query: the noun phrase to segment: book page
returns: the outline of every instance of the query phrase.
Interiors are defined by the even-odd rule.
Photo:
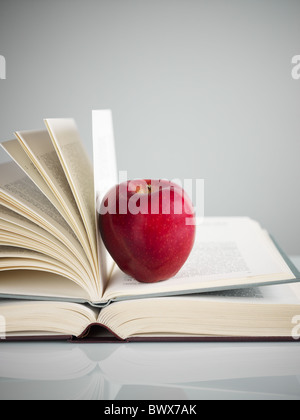
[[[245,301],[207,299],[201,295],[197,296],[184,296],[159,298],[139,299],[116,302],[104,308],[99,315],[99,322],[105,325],[123,339],[135,336],[160,337],[185,336],[248,337],[292,337],[291,319],[299,312],[300,307],[299,302],[295,304],[283,303],[280,300],[272,304],[265,302],[258,304]]]
[[[53,242],[53,238],[50,237],[50,240],[45,240],[45,235],[39,235],[35,232],[16,225],[6,220],[0,219],[0,244],[12,247],[17,247],[34,251],[42,254],[46,257],[50,257],[56,261],[58,261],[64,265],[67,264],[74,274],[76,269],[76,278],[79,278],[82,285],[90,283],[88,281],[86,272],[84,272],[83,267],[74,259],[74,255],[65,247],[61,243],[59,244]],[[2,248],[1,250],[1,259],[4,258]],[[8,268],[14,268],[11,264]],[[4,206],[0,206],[2,210]]]
[[[74,258],[78,260],[89,278],[92,278],[91,268],[85,255],[82,251],[82,248],[74,234],[65,221],[55,208],[30,179],[26,177],[19,167],[13,162],[10,162],[0,165],[0,204],[11,209],[16,211],[25,217],[49,231],[55,236],[72,251]],[[91,284],[91,290],[93,290],[93,284]]]
[[[4,206],[0,205],[0,230],[1,228],[0,240],[2,244],[17,245],[23,248],[28,247],[37,251],[42,252],[62,261],[62,262],[66,262],[75,269],[78,274],[84,278],[88,275],[83,269],[82,265],[74,258],[74,254],[58,239],[49,232],[26,218]]]
[[[0,287],[1,285],[0,295],[3,296],[16,299],[27,297],[33,300],[44,298],[62,298],[66,300],[73,299],[78,299],[89,300],[90,298],[89,294],[84,289],[68,279],[56,274],[44,271],[43,272],[31,270],[13,270],[9,271],[0,271]]]
[[[58,333],[68,335],[80,335],[91,323],[95,321],[95,311],[85,305],[69,302],[54,302],[10,301],[0,300],[1,313],[7,320],[6,333],[23,332],[43,332]]]
[[[15,133],[27,157],[32,163],[33,167],[37,169],[34,171],[40,173],[44,184],[50,189],[51,195],[47,195],[48,199],[55,205],[58,201],[59,208],[58,209],[66,221],[75,233],[88,256],[92,258],[87,236],[78,208],[58,157],[54,148],[49,134],[47,130],[41,131],[21,131]],[[22,163],[24,156],[20,156],[15,144],[11,142],[3,144],[4,148],[9,151],[14,160],[16,156],[23,169],[26,169]],[[32,171],[26,172],[29,176],[32,175]],[[43,185],[41,180],[37,186]],[[55,201],[52,202],[53,195]],[[34,180],[37,181],[37,176]]]
[[[62,215],[66,219],[64,210],[59,202],[51,190],[46,183],[44,179],[40,174],[25,152],[17,139],[14,139],[9,141],[3,142],[0,145],[20,167],[27,175],[37,186],[43,193]]]
[[[94,194],[96,206],[96,226],[97,232],[99,232],[98,223],[98,216],[102,199],[109,189],[118,183],[116,155],[115,148],[112,114],[110,110],[93,110],[92,116],[93,136],[93,155],[94,177]],[[103,287],[103,291],[105,289],[114,265],[114,262],[110,255],[107,251],[103,243],[100,233],[97,236],[99,255],[99,259],[101,262],[101,274]]]
[[[92,114],[93,122],[93,150],[94,172],[94,181],[97,212],[99,212],[102,199],[109,189],[118,183],[116,155],[115,146],[112,114],[110,110],[94,110]]]
[[[270,244],[262,230],[257,223],[247,218],[206,218],[197,228],[196,240],[192,251],[187,261],[174,278],[158,283],[147,284],[138,282],[116,269],[113,274],[104,295],[107,299],[119,297],[157,294],[166,293],[185,293],[189,291],[212,290],[216,289],[240,287],[262,283],[286,281],[296,278],[278,251],[270,248]]]
[[[53,230],[59,232],[61,228],[66,233],[66,237],[72,242],[76,239],[73,233],[64,220],[51,203],[41,192],[35,185],[19,168],[14,162],[8,162],[10,163],[0,165],[0,177],[1,199],[10,202],[19,202],[21,206],[25,206],[33,211],[38,216],[44,216],[42,217],[48,225],[47,228],[53,227]],[[60,233],[59,236],[63,237]]]
[[[45,271],[60,275],[73,281],[82,287],[82,280],[78,279],[76,272],[63,262],[43,253],[34,251],[30,249],[14,247],[15,246],[5,246],[0,244],[0,253],[1,257],[0,262],[0,271],[11,270],[11,269],[16,270],[24,269],[31,270]],[[1,284],[0,286],[0,292],[1,290]]]
[[[88,156],[83,146],[74,120],[70,119],[46,119],[45,123],[58,156],[73,194],[86,229],[93,257],[95,272],[99,277],[99,266],[96,233],[96,216],[94,194],[94,189],[93,168]],[[101,286],[97,281],[94,287],[97,287],[99,295],[101,295]]]

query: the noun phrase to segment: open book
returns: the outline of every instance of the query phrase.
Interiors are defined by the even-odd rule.
[[[144,338],[162,337],[235,336],[290,336],[291,320],[300,310],[297,294],[291,293],[291,283],[298,287],[299,273],[267,233],[256,221],[246,217],[220,218],[205,218],[197,228],[195,245],[187,262],[175,277],[160,283],[140,283],[122,273],[108,255],[98,234],[97,211],[102,198],[109,188],[118,182],[111,111],[93,111],[93,131],[94,165],[84,150],[74,119],[45,119],[45,130],[17,131],[14,139],[1,144],[7,158],[0,166],[0,298],[0,314],[6,322],[5,329],[7,336],[68,336],[82,337],[92,330],[91,325],[102,325],[116,337],[124,340],[138,336]],[[264,298],[256,298],[256,287],[277,287],[276,283],[288,290],[289,301],[272,300],[272,305]],[[217,329],[209,327],[209,318],[214,326],[216,317],[222,318],[223,304],[228,308],[228,328],[220,322]],[[233,326],[232,321],[249,315],[254,317],[247,330],[244,325]],[[279,329],[274,324],[281,304],[285,319]],[[258,332],[254,327],[263,315],[270,321]],[[247,291],[246,296],[235,296],[231,290]]]

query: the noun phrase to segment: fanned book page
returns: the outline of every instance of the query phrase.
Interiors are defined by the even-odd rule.
[[[15,163],[11,162],[0,166],[0,201],[9,208],[25,215],[48,230],[54,231],[58,237],[72,247],[78,249],[78,254],[80,249],[77,241],[71,229],[49,200],[45,197],[32,181],[23,173]]]
[[[91,292],[91,299],[98,299],[97,295],[93,293],[91,284],[92,272],[88,261],[77,239],[72,230],[52,204],[13,161],[0,165],[0,204],[2,210],[0,216],[0,245],[11,246],[17,246],[39,252],[43,255],[50,256],[63,263],[68,263],[76,277],[76,282]],[[5,293],[1,288],[7,275],[3,266],[0,276],[0,293]],[[22,295],[26,289],[21,281],[16,280],[19,285],[18,295]],[[48,286],[48,295],[49,299],[56,291],[51,282]],[[17,269],[13,264],[9,264],[7,268]],[[40,296],[40,288],[36,288],[36,294]],[[16,292],[15,286],[11,282],[12,289]],[[45,277],[41,275],[41,283]],[[73,274],[69,280],[74,280]],[[37,266],[31,267],[36,270]]]
[[[0,216],[0,246],[17,246],[28,250],[25,258],[17,257],[16,250],[9,257],[7,248],[3,260],[3,271],[0,275],[0,283],[4,285],[6,273],[4,262],[10,262],[10,269],[20,270],[23,263],[23,268],[29,268],[31,261],[32,269],[41,271],[41,281],[45,281],[42,271],[56,273],[80,285],[83,289],[82,296],[91,301],[101,301],[103,288],[99,263],[98,239],[96,223],[95,196],[92,165],[84,149],[74,119],[50,119],[45,121],[48,130],[17,131],[15,134],[17,139],[4,142],[2,147],[14,161],[5,162],[0,168],[1,182],[0,203],[5,210],[3,215],[10,211],[9,220]],[[49,298],[57,294],[52,282],[45,293],[45,288],[37,288],[36,297]],[[17,296],[26,297],[28,289],[21,286]],[[13,214],[23,218],[23,224],[13,219]],[[38,232],[40,228],[44,230],[42,235]],[[4,293],[0,285],[0,295]],[[16,288],[12,284],[12,288],[16,293]],[[27,223],[32,223],[26,230]]]
[[[62,167],[55,150],[48,132],[46,130],[42,131],[37,131],[15,132],[19,142],[35,167],[52,192],[56,199],[63,208],[63,216],[77,235],[86,253],[90,252],[88,245],[88,239],[78,208]],[[15,159],[15,154],[11,151],[10,154]],[[7,148],[11,149],[11,144],[7,144]]]
[[[83,146],[74,120],[70,119],[46,119],[45,122],[52,140],[54,146],[72,191],[84,224],[86,229],[87,235],[89,239],[91,251],[94,259],[95,271],[99,272],[98,268],[97,241],[96,234],[95,207],[94,186],[93,167]]]
[[[61,264],[67,264],[69,268],[76,276],[76,282],[82,284],[84,279],[87,277],[87,274],[74,256],[70,249],[55,236],[35,223],[0,204],[0,226],[1,230],[0,239],[0,246],[9,247],[13,250],[16,246],[20,253],[24,251],[35,253],[39,253],[40,258],[48,256],[55,259],[56,263]],[[15,262],[13,260],[5,269],[15,268]],[[4,257],[0,250],[1,259]],[[35,268],[35,263],[33,263],[33,268]],[[8,253],[8,249],[6,249],[6,254]],[[4,284],[1,280],[1,286]],[[3,265],[3,271],[5,268]]]
[[[62,205],[56,197],[54,193],[51,189],[47,184],[47,183],[27,154],[20,143],[17,139],[15,139],[0,143],[1,146],[20,167],[48,199],[65,219],[67,222],[68,218],[66,214]]]

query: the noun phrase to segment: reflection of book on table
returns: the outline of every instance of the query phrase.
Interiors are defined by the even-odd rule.
[[[292,346],[283,343],[273,344],[244,343],[238,346],[229,342],[218,346],[209,343],[192,346],[185,343],[178,343],[173,347],[165,343],[150,348],[147,344],[141,344],[137,347],[130,344],[114,344],[97,347],[57,344],[53,349],[38,343],[28,351],[28,343],[17,346],[8,344],[0,348],[0,399],[24,398],[28,391],[38,399],[56,398],[123,399],[126,395],[129,400],[131,395],[138,399],[138,395],[143,395],[143,399],[156,395],[158,399],[169,399],[180,394],[191,397],[195,395],[203,397],[208,389],[215,393],[250,396],[265,395],[274,398],[299,396],[300,383],[296,381],[300,374],[299,353],[298,346]]]
[[[17,132],[16,139],[1,144],[12,160],[0,165],[0,290],[1,298],[0,313],[6,322],[5,329],[6,337],[36,336],[81,337],[87,333],[91,324],[100,324],[122,339],[152,339],[220,337],[271,337],[291,338],[292,320],[300,311],[297,282],[299,273],[259,224],[248,218],[207,218],[198,226],[195,246],[187,262],[176,276],[164,282],[148,284],[137,282],[120,271],[107,254],[97,233],[96,205],[109,187],[117,182],[111,115],[109,111],[95,111],[93,115],[94,170],[82,146],[75,122],[70,119],[46,119],[46,130]],[[107,339],[100,334],[97,339]],[[260,293],[254,292],[259,287]]]

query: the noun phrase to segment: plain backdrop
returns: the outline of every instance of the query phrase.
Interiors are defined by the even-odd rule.
[[[58,117],[74,117],[90,155],[92,151],[91,109],[110,108],[113,113],[118,165],[120,170],[127,170],[129,178],[205,179],[205,215],[210,216],[249,216],[256,219],[273,234],[288,254],[300,254],[300,81],[292,78],[292,57],[300,53],[300,0],[35,0],[0,0],[0,54],[6,58],[6,80],[0,80],[0,141],[13,138],[13,131],[43,127],[43,118]]]

